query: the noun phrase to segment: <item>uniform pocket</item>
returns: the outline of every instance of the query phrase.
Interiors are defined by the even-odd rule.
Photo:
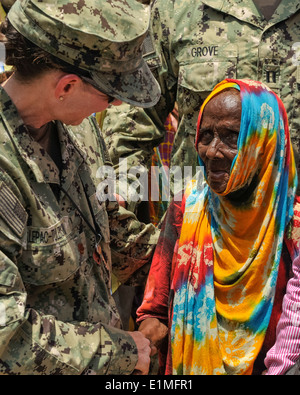
[[[25,283],[36,285],[44,285],[64,281],[77,271],[80,266],[88,257],[86,245],[86,238],[84,233],[79,234],[72,230],[68,216],[64,218],[51,227],[47,228],[28,227],[27,249],[23,251],[21,267],[19,269]]]
[[[210,93],[216,84],[220,82],[226,78],[236,78],[236,60],[232,59],[233,60],[222,61],[202,62],[200,63],[188,64],[180,67],[179,72],[179,84],[183,87],[188,89],[194,92],[205,92]]]
[[[217,49],[217,46],[212,46],[211,52],[205,47],[194,47],[190,49],[189,53],[194,54],[202,54],[207,55],[207,53],[214,56],[196,56],[192,59],[188,58],[189,61],[182,61],[179,66],[178,85],[178,95],[177,100],[181,105],[183,114],[188,114],[192,110],[199,109],[203,101],[218,83],[227,78],[236,78],[237,62],[237,51],[234,46],[228,47],[228,52],[224,49],[224,47],[220,57],[220,49]]]

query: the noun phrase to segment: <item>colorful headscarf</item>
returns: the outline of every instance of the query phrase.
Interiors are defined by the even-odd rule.
[[[221,194],[214,193],[206,183],[199,185],[192,183],[185,193],[186,203],[181,234],[175,256],[175,269],[172,286],[174,294],[171,336],[173,374],[251,374],[254,362],[262,346],[272,310],[284,233],[286,227],[293,215],[293,204],[297,181],[293,153],[291,145],[286,112],[280,99],[263,84],[253,81],[227,79],[218,84],[202,106],[199,117],[196,143],[198,147],[199,129],[203,110],[208,101],[221,91],[228,88],[239,89],[242,105],[241,125],[238,140],[238,152],[232,163],[230,177],[225,191]],[[256,188],[250,198],[239,205],[235,204],[227,197],[230,193],[248,185],[255,176],[257,180]]]

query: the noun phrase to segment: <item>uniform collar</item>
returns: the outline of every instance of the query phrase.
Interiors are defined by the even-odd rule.
[[[30,135],[14,104],[4,89],[0,86],[0,113],[6,128],[6,130],[23,160],[29,166],[36,181],[40,183],[44,182],[46,183],[61,184],[59,170],[53,160],[43,148]],[[81,147],[74,142],[75,136],[68,136],[68,130],[62,123],[56,122],[62,149],[63,169],[62,175],[65,171],[70,174],[75,174],[79,166],[83,161],[85,154],[81,149]]]
[[[271,19],[267,22],[257,9],[253,1],[229,0],[201,0],[204,4],[212,8],[222,12],[233,16],[238,19],[258,27],[262,30],[282,21],[288,18],[293,15],[300,10],[300,4],[298,1],[290,0],[282,0],[274,14]]]

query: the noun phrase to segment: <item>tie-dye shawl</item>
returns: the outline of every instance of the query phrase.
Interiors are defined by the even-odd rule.
[[[258,82],[243,80],[225,80],[218,84],[203,105],[199,115],[196,148],[198,144],[201,116],[206,103],[220,91],[232,87],[239,90],[242,103],[241,125],[238,141],[238,152],[232,164],[230,178],[225,191],[221,194],[214,193],[206,183],[199,185],[192,183],[185,193],[186,203],[181,234],[174,258],[176,263],[173,281],[174,296],[171,335],[173,374],[251,374],[254,362],[262,346],[272,310],[278,270],[285,228],[292,217],[295,191],[297,181],[286,113],[282,103],[278,97],[265,86]],[[226,195],[247,186],[255,176],[257,180],[257,185],[254,192],[248,200],[238,205],[233,205]]]

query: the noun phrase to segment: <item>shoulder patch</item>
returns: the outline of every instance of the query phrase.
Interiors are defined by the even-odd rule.
[[[0,182],[0,215],[14,232],[20,237],[23,235],[26,224],[27,223],[28,215],[20,202],[13,193],[5,184],[6,183]]]

